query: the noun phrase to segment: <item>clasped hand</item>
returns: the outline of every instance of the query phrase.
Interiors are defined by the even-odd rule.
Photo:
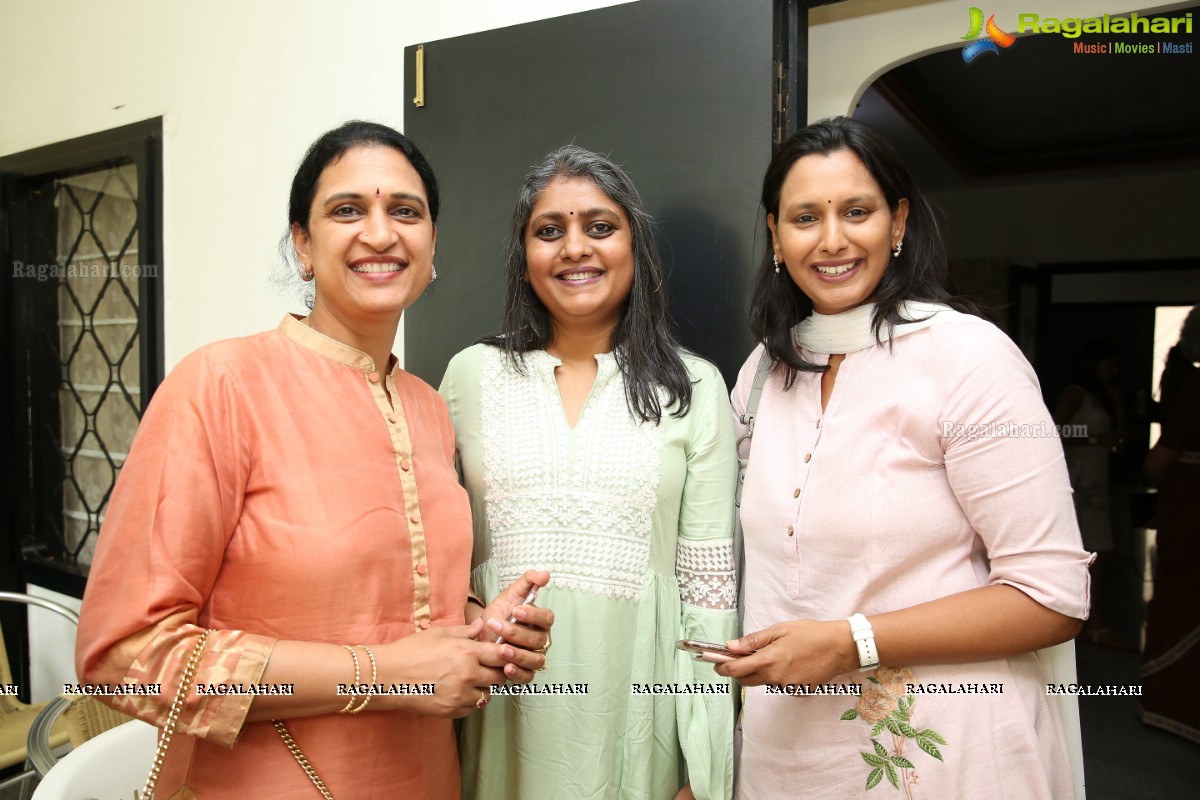
[[[488,604],[481,615],[486,627],[475,637],[480,641],[493,645],[498,637],[502,639],[498,646],[500,656],[504,659],[503,672],[508,681],[527,683],[533,679],[534,672],[545,667],[547,660],[546,649],[550,643],[550,630],[554,620],[552,609],[521,604],[534,586],[543,587],[549,582],[550,573],[531,570],[515,581]]]
[[[433,629],[410,635],[383,648],[401,650],[396,661],[405,665],[403,681],[414,684],[434,683],[433,694],[411,696],[399,704],[416,713],[440,717],[463,717],[483,706],[490,697],[490,687],[510,681],[528,683],[535,671],[545,665],[547,656],[539,651],[548,644],[554,616],[550,609],[519,605],[534,585],[546,586],[550,573],[529,571],[498,595],[484,610],[483,616],[466,625]],[[517,622],[507,622],[515,615]]]

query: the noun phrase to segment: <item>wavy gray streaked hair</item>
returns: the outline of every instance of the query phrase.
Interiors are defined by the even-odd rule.
[[[550,153],[526,175],[514,207],[507,246],[504,314],[500,331],[479,341],[504,350],[517,370],[524,373],[524,353],[545,348],[553,339],[553,319],[527,280],[525,236],[534,205],[547,186],[555,179],[586,178],[623,209],[631,225],[634,272],[630,295],[609,341],[625,380],[626,397],[631,413],[647,422],[659,423],[664,409],[674,406],[674,416],[685,416],[691,404],[692,386],[670,323],[662,262],[654,236],[654,223],[631,179],[621,168],[603,156],[574,145],[567,145]],[[659,389],[665,390],[665,403],[659,398]]]

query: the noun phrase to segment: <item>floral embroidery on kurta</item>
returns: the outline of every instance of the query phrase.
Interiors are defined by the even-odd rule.
[[[918,729],[915,724],[915,696],[908,691],[908,687],[916,682],[915,673],[908,667],[881,667],[876,674],[867,678],[872,685],[864,686],[861,697],[855,707],[844,712],[840,719],[847,721],[861,718],[872,725],[870,732],[871,752],[864,751],[859,754],[871,769],[866,781],[866,789],[871,789],[880,784],[885,776],[896,789],[903,787],[907,798],[915,798],[914,790],[919,781],[916,766],[905,754],[905,748],[909,740],[913,740],[921,750],[940,761],[944,759],[938,746],[947,744],[942,736],[930,728]],[[886,731],[891,734],[891,750],[877,739]]]

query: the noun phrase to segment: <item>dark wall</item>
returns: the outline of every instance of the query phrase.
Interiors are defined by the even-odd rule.
[[[524,174],[550,150],[569,142],[609,155],[631,174],[658,223],[673,310],[683,344],[717,363],[729,382],[752,347],[745,320],[752,264],[762,246],[762,230],[755,244],[758,185],[770,155],[772,3],[716,0],[643,0],[635,3],[425,44],[425,107],[413,108],[415,47],[406,49],[405,129],[431,159],[442,185],[443,205],[438,234],[436,283],[405,315],[405,368],[437,386],[450,356],[498,326],[503,298],[503,254],[511,210]]]

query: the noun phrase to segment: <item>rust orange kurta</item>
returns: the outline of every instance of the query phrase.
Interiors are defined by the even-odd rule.
[[[453,432],[443,401],[428,385],[398,369],[378,373],[370,357],[286,317],[276,331],[206,346],[181,362],[161,386],[146,413],[109,505],[86,590],[78,641],[77,666],[81,681],[161,683],[161,696],[118,698],[112,705],[157,725],[162,724],[200,630],[213,627],[195,682],[201,684],[257,683],[277,639],[343,643],[380,643],[463,622],[472,539],[469,506],[455,474]],[[361,798],[447,798],[459,795],[459,774],[452,722],[397,711],[290,719],[288,729],[338,800]],[[202,798],[297,798],[319,796],[269,723],[245,723],[251,696],[201,696],[192,688],[175,737],[155,795],[169,798],[185,783]],[[353,678],[353,664],[346,654],[347,683]]]

